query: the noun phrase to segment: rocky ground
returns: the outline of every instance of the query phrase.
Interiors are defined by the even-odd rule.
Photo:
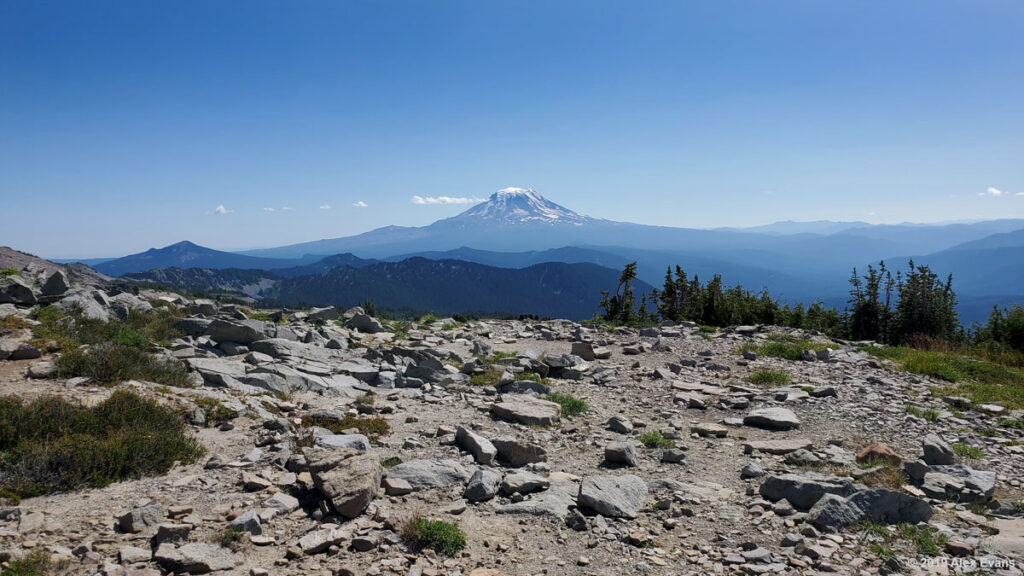
[[[0,560],[7,561],[44,548],[72,574],[471,574],[861,574],[983,572],[1020,575],[1024,554],[1024,450],[1020,428],[987,434],[999,422],[1023,416],[994,406],[972,408],[960,399],[931,393],[937,382],[897,370],[848,344],[773,327],[739,327],[708,333],[693,325],[595,331],[567,321],[440,321],[406,326],[403,334],[356,309],[343,312],[332,308],[272,314],[269,321],[251,319],[238,307],[159,293],[109,295],[94,286],[63,289],[51,302],[69,300],[107,317],[160,297],[190,312],[180,325],[185,334],[160,353],[189,364],[195,388],[173,388],[134,380],[118,385],[184,409],[192,432],[209,451],[199,462],[175,467],[168,475],[32,499],[0,508]],[[0,360],[0,395],[59,394],[88,404],[100,401],[114,390],[85,380],[54,378],[51,356],[28,346],[26,329],[2,338]],[[403,525],[416,515],[455,522],[466,535],[466,548],[452,558],[410,549],[400,537]],[[782,335],[811,339],[829,349],[792,362],[738,351]],[[380,437],[316,427],[339,422],[347,415],[384,419],[391,429]],[[935,528],[937,556],[924,556],[896,523]],[[745,377],[764,369],[787,371],[793,383],[772,387],[748,383]],[[589,409],[572,417],[546,398],[549,391],[583,398]],[[973,445],[983,457],[964,461],[950,446]],[[0,304],[0,315],[26,316],[29,307]],[[675,446],[646,447],[655,432]],[[881,462],[900,473],[879,482]],[[528,372],[543,376],[543,383],[517,379]],[[224,537],[230,525],[243,535],[234,542]],[[226,421],[212,406],[229,410]]]

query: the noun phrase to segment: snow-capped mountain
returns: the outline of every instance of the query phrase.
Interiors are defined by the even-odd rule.
[[[471,223],[485,223],[491,225],[546,224],[556,224],[581,225],[595,220],[559,205],[544,198],[531,188],[508,187],[500,190],[491,195],[488,200],[469,209],[457,216],[446,220],[452,224]]]

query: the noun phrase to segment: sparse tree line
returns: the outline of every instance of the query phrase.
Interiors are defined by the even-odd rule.
[[[969,332],[961,326],[956,310],[957,298],[952,286],[952,274],[942,280],[927,266],[910,261],[907,271],[892,273],[882,261],[877,268],[869,265],[865,274],[859,274],[855,268],[850,277],[850,298],[844,311],[827,307],[821,302],[791,305],[773,298],[767,290],[753,292],[738,285],[726,286],[720,274],[703,283],[695,274],[692,278],[679,266],[667,268],[662,288],[643,295],[638,305],[632,286],[636,276],[636,262],[625,265],[614,293],[603,291],[598,319],[615,324],[634,325],[649,325],[662,321],[689,321],[708,326],[723,326],[749,324],[767,324],[818,330],[835,337],[857,340],[872,340],[888,344],[912,344],[923,339],[939,340],[947,342],[984,344],[1024,351],[1024,309],[1018,305],[1001,310],[995,307],[986,325],[975,325]]]

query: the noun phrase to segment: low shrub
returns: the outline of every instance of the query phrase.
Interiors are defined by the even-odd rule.
[[[8,568],[1,573],[5,576],[47,576],[51,574],[60,573],[69,566],[69,561],[59,562],[54,562],[51,558],[50,554],[47,550],[41,549],[36,549],[19,559],[13,560],[8,563]]]
[[[543,384],[544,382],[543,378],[538,374],[534,372],[524,372],[516,375],[516,380],[518,381],[525,380]]]
[[[787,372],[779,370],[763,369],[755,372],[746,377],[746,381],[757,385],[773,387],[777,387],[786,386],[790,384],[792,380],[791,375]]]
[[[953,451],[958,455],[963,458],[979,460],[984,458],[984,453],[980,448],[963,443],[957,443],[952,445]]]
[[[241,546],[244,536],[244,532],[239,528],[235,526],[227,526],[214,537],[214,543],[219,545],[224,548],[232,549],[237,551]]]
[[[431,549],[444,556],[454,557],[466,547],[466,537],[464,532],[454,523],[438,520],[428,520],[418,516],[405,523],[402,530],[402,538],[413,550]]]
[[[992,360],[970,356],[967,351],[945,350],[920,350],[908,347],[867,347],[865,351],[878,358],[892,360],[909,372],[933,377],[950,383],[951,385],[935,389],[938,394],[960,395],[967,394],[976,403],[1000,403],[1009,409],[1024,409],[1024,369]]]
[[[5,316],[0,316],[0,334],[10,331],[25,329],[31,326],[27,320],[18,316],[10,315]]]
[[[19,274],[19,269],[12,267],[6,268],[0,268],[0,276],[14,276]]]
[[[184,364],[176,360],[159,358],[148,352],[137,347],[111,343],[104,343],[82,348],[76,348],[63,352],[56,360],[59,375],[66,377],[87,376],[98,384],[110,385],[125,380],[143,380],[174,387],[192,387],[192,381]]]
[[[584,413],[588,411],[589,407],[585,400],[567,393],[562,393],[554,392],[548,395],[547,399],[560,405],[561,407],[561,415],[570,418]]]
[[[496,387],[500,378],[500,373],[492,370],[488,370],[471,375],[470,380],[470,386],[487,387]]]
[[[818,351],[826,349],[826,345],[807,339],[802,339],[789,335],[771,335],[767,341],[759,344],[750,343],[743,346],[736,352],[752,352],[760,356],[779,358],[794,361],[802,360],[803,351],[808,350]]]
[[[906,413],[933,422],[938,421],[940,414],[936,409],[923,409],[917,406],[912,405],[908,405],[904,408]]]
[[[186,434],[184,422],[175,411],[127,391],[116,391],[107,399],[93,407],[83,407],[54,396],[42,397],[28,404],[15,397],[0,398],[0,494],[18,499],[90,487],[101,487],[117,481],[166,473],[177,462],[193,462],[205,452],[195,439]]]
[[[197,397],[194,402],[204,411],[206,418],[207,425],[215,426],[231,420],[239,416],[236,411],[225,406],[219,401],[213,398],[201,397]]]
[[[859,481],[869,487],[876,488],[883,488],[896,491],[901,490],[902,486],[906,484],[907,480],[902,471],[898,468],[882,460],[872,460],[861,466],[869,468],[880,466],[879,469],[860,477]]]
[[[645,447],[653,449],[667,449],[675,447],[675,441],[666,438],[658,431],[648,431],[638,437],[638,439]]]
[[[383,436],[391,433],[391,427],[387,420],[381,417],[362,417],[348,415],[340,419],[335,418],[306,416],[302,419],[303,425],[308,427],[317,426],[328,429],[337,434],[342,433],[347,430],[355,429],[372,440],[376,440]]]

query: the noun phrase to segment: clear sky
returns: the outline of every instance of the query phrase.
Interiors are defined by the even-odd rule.
[[[442,1],[276,2],[4,0],[0,13],[0,243],[49,257],[117,256],[186,239],[221,250],[268,246],[353,234],[389,224],[423,225],[467,208],[420,199],[480,198],[507,186],[532,187],[550,199],[591,216],[653,224],[700,227],[756,225],[783,219],[892,222],[1024,217],[1024,1],[884,1],[446,2]]]

